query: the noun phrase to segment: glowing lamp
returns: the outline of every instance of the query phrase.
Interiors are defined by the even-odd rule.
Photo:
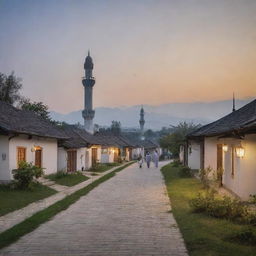
[[[241,157],[240,158],[244,157],[245,151],[243,147],[237,147],[236,149],[236,153],[237,157]]]
[[[227,152],[228,150],[228,145],[224,144],[223,147],[222,147],[224,152]]]

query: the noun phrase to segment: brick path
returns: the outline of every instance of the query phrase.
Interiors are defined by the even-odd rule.
[[[39,211],[40,211],[61,200],[66,197],[66,196],[71,194],[82,188],[87,186],[96,180],[105,175],[122,166],[123,165],[120,165],[102,173],[100,173],[96,176],[91,176],[89,172],[87,172],[86,176],[91,178],[74,186],[70,187],[60,185],[53,183],[55,182],[50,182],[50,187],[58,191],[59,192],[55,194],[44,199],[34,202],[25,207],[2,216],[0,216],[0,233],[23,221]],[[46,183],[44,178],[38,181],[40,181],[46,185],[47,185],[47,181]]]
[[[183,240],[176,223],[170,211],[169,201],[165,189],[160,171],[152,167],[149,169],[144,168],[140,169],[134,164],[119,173],[114,177],[97,187],[66,210],[60,213],[47,223],[43,224],[34,231],[26,235],[10,246],[0,251],[0,255],[11,255],[15,256],[24,255],[52,255],[56,256],[61,255],[122,256],[166,255],[179,256],[187,255]]]

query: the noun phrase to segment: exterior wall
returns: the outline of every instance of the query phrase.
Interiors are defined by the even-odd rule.
[[[108,151],[104,153],[103,152],[105,151],[101,151],[101,163],[113,163],[114,161],[114,151],[117,150],[118,150],[118,148],[114,148],[106,147],[101,149],[105,149]]]
[[[57,167],[57,171],[66,171],[67,169],[67,152],[63,147],[59,147],[58,150],[58,154]]]
[[[228,151],[224,153],[224,166],[223,183],[225,187],[226,187],[243,199],[246,200],[248,199],[250,194],[256,194],[256,133],[251,135],[246,135],[244,140],[231,139],[225,141],[225,144],[228,145]],[[243,158],[237,156],[235,151],[234,154],[234,174],[232,177],[231,168],[231,150],[232,146],[234,147],[241,146],[245,149],[245,154]]]
[[[185,152],[184,149],[184,145],[181,145],[179,151],[179,161],[183,164],[185,164],[185,162],[184,159],[185,161],[184,156]]]
[[[208,168],[209,167],[213,169],[213,170],[217,170],[217,144],[221,142],[216,138],[218,137],[205,137],[204,144],[204,168]],[[198,158],[200,159],[200,157]],[[200,162],[200,160],[198,161]]]
[[[188,167],[190,167],[192,169],[200,169],[200,143],[199,143],[195,141],[190,141],[190,143],[188,153]],[[183,152],[183,161],[180,162],[183,162],[184,160],[184,151]],[[183,149],[184,150],[184,147]]]
[[[9,138],[8,136],[0,135],[0,181],[3,182],[8,182],[12,178],[9,166]]]
[[[29,140],[28,137],[29,136],[21,135],[20,136],[10,139],[9,144],[9,171],[10,171],[17,168],[17,147],[25,147],[26,149],[26,161],[29,162],[35,163],[35,152],[33,152],[33,148],[36,146],[40,146],[42,149],[42,166],[44,169],[45,174],[49,174],[53,173],[57,171],[57,140],[55,139],[49,139],[45,138],[33,137]]]
[[[132,159],[137,160],[138,156],[141,155],[144,157],[144,148],[133,148],[132,151]]]

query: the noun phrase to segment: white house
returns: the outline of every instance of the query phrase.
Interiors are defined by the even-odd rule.
[[[193,161],[188,161],[189,166],[196,165],[205,168],[209,167],[214,170],[223,169],[222,183],[224,187],[237,195],[244,200],[248,199],[250,195],[256,194],[256,99],[245,106],[214,122],[200,128],[194,132],[188,135],[188,141],[194,140],[200,140],[199,159],[195,149],[195,153],[193,156]],[[197,149],[198,145],[193,147]]]
[[[8,182],[13,179],[12,170],[17,168],[20,161],[24,161],[31,162],[35,165],[43,168],[46,175],[57,171],[57,154],[58,140],[67,139],[67,137],[57,128],[48,121],[41,118],[31,112],[17,109],[7,103],[0,101],[0,182]]]
[[[58,171],[66,171],[71,172],[80,170],[87,170],[91,168],[93,164],[101,162],[101,146],[96,137],[83,130],[72,125],[65,125],[61,127],[61,128],[65,134],[70,139],[63,141],[59,141],[58,154],[58,168],[57,166]]]

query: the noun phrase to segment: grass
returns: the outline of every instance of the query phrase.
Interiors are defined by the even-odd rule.
[[[9,186],[5,185],[0,185],[0,216],[4,215],[10,212],[17,210],[26,206],[33,202],[37,201],[50,196],[56,193],[56,191],[55,190],[43,185],[34,183],[31,190],[11,189]]]
[[[174,167],[170,164],[163,167],[161,170],[164,176],[165,181],[169,197],[170,197],[172,207],[172,211],[181,231],[187,247],[190,256],[239,256],[243,255],[250,256],[256,255],[256,246],[250,246],[242,245],[238,242],[230,241],[229,237],[231,237],[240,232],[244,232],[249,226],[237,224],[223,219],[218,219],[198,213],[192,213],[191,209],[188,202],[199,193],[198,192],[204,190],[201,184],[196,178],[183,178],[179,177],[179,167]],[[252,227],[253,231],[255,231],[256,227]]]
[[[134,163],[130,161],[130,163],[118,168],[111,172],[103,176],[97,180],[85,187],[79,190],[59,201],[54,204],[43,210],[38,212],[32,216],[20,223],[5,231],[0,234],[0,249],[4,247],[9,245],[17,240],[24,235],[32,231],[45,222],[49,220],[54,216],[60,212],[67,209],[71,205],[77,201],[81,197],[87,194],[93,189],[103,182],[109,179],[114,176],[118,172],[122,170],[132,164]]]
[[[90,168],[88,171],[93,172],[104,172],[110,170],[112,168],[120,165],[120,163],[115,163],[115,162],[113,163],[108,163],[102,164],[98,164]]]
[[[59,173],[47,175],[46,178],[51,180],[58,184],[66,186],[73,186],[89,179],[89,178],[85,176],[81,173],[79,172],[69,173],[59,172]]]

